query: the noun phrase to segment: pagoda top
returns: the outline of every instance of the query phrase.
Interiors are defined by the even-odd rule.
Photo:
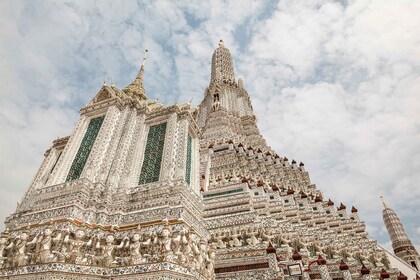
[[[138,73],[134,81],[124,89],[123,90],[125,93],[130,92],[132,95],[137,96],[144,100],[147,99],[146,93],[144,88],[143,81],[144,67],[147,56],[148,51],[149,50],[145,49],[142,63]]]
[[[214,83],[226,81],[234,82],[235,80],[234,70],[232,58],[229,49],[225,47],[222,38],[219,42],[218,46],[214,52],[212,58],[211,75],[211,79],[210,83]]]

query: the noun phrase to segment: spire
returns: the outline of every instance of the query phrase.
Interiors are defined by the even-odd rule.
[[[419,255],[405,231],[403,226],[400,220],[394,211],[385,204],[381,196],[384,208],[383,213],[383,219],[387,230],[391,240],[393,249],[395,254],[402,259],[407,263],[414,268],[418,270],[420,266],[420,257]]]
[[[229,50],[225,47],[222,38],[213,54],[212,59],[211,75],[211,79],[210,83],[220,82],[227,81],[233,82],[235,81],[233,64],[231,55]]]
[[[380,196],[384,209],[388,208],[388,207],[385,202],[383,196]]]
[[[134,81],[123,90],[125,92],[130,95],[130,94],[134,97],[141,98],[139,99],[143,100],[147,99],[146,93],[144,88],[143,81],[144,67],[147,56],[148,51],[149,50],[145,49],[142,63],[138,73]]]

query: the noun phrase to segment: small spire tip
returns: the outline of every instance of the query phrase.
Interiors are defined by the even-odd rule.
[[[384,200],[383,196],[380,196],[382,203],[384,208],[387,208],[387,206]]]
[[[144,67],[145,62],[147,57],[148,49],[145,49],[144,54],[143,61],[141,66]]]

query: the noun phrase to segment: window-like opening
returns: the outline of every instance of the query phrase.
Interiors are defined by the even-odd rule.
[[[93,146],[102,124],[104,120],[104,116],[100,116],[102,117],[97,117],[90,120],[87,130],[83,138],[78,151],[74,159],[67,177],[65,182],[79,179],[80,176],[87,161],[89,155]]]
[[[213,96],[213,100],[214,102],[219,101],[219,94],[217,93],[216,92]]]
[[[139,184],[144,184],[158,181],[159,179],[164,145],[167,123],[162,123],[150,127],[147,139],[142,168],[139,180]]]

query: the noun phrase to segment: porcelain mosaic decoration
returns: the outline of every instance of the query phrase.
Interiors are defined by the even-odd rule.
[[[348,208],[343,204],[336,205],[324,196],[311,181],[304,165],[279,154],[268,146],[258,129],[249,94],[242,79],[236,79],[231,54],[221,40],[213,55],[210,82],[198,107],[194,108],[187,104],[164,106],[156,101],[148,99],[143,84],[144,62],[134,82],[123,89],[104,83],[97,94],[82,110],[79,121],[70,136],[55,140],[45,154],[45,158],[16,211],[5,220],[6,228],[0,239],[0,279],[321,279],[325,280],[376,279],[408,279],[401,272],[419,268],[419,257],[392,210],[387,207],[384,213],[391,234],[402,239],[394,242],[401,261],[398,265],[391,264],[392,256],[370,239],[355,207]]]

